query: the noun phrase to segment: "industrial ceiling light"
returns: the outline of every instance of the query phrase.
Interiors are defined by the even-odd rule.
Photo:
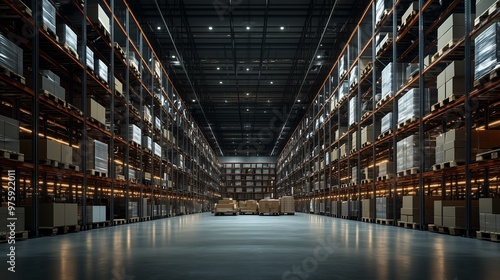
[[[174,59],[177,57],[174,55],[170,56]]]
[[[284,30],[284,26],[282,26],[281,25],[280,30]]]
[[[215,68],[218,70],[220,70],[220,67]]]
[[[273,84],[273,81],[271,81],[270,84]]]
[[[250,27],[248,26],[247,25],[246,30],[250,30]]]
[[[321,57],[321,55],[318,55],[317,58],[320,59]]]
[[[157,30],[161,30],[161,26],[157,26]]]
[[[221,81],[218,83],[223,84],[223,82]]]
[[[251,69],[247,68],[246,67],[246,71],[249,71]]]
[[[296,101],[299,103],[302,101],[300,99]]]
[[[247,107],[246,111],[248,112],[249,110]]]
[[[251,93],[246,93],[247,96],[251,95],[249,94]]]
[[[193,98],[192,102],[196,102],[195,98],[194,100]]]
[[[209,26],[208,29],[211,30],[214,28],[211,26]]]

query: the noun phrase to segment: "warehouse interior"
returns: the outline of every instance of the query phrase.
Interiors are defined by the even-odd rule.
[[[312,279],[402,278],[463,279],[495,279],[499,276],[500,238],[500,1],[490,0],[259,0],[143,0],[1,0],[0,5],[0,203],[0,249],[3,261],[2,279]]]

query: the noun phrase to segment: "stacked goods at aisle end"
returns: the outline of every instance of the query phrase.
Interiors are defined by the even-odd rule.
[[[237,202],[231,198],[224,198],[218,202],[216,206],[214,211],[215,215],[225,215],[226,213],[230,213],[234,215],[237,215],[238,211]]]
[[[496,233],[500,233],[500,198],[479,198],[480,226],[480,232]]]
[[[280,205],[281,209],[280,213],[285,214],[294,214],[295,212],[295,201],[293,197],[294,196],[284,196],[280,198]]]
[[[259,204],[254,200],[248,200],[246,201],[240,201],[239,204],[240,213],[243,214],[249,213],[252,214],[257,214],[258,212]]]
[[[267,198],[259,201],[259,214],[261,215],[268,214],[275,215],[279,215],[280,211],[280,200],[278,199],[271,199]]]
[[[403,202],[401,210],[401,216],[400,221],[407,223],[420,223],[420,196],[403,196]],[[439,199],[439,197],[424,196],[424,203],[425,211],[424,224],[430,224],[434,223],[434,201]]]

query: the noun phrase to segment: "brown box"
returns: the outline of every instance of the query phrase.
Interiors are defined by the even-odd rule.
[[[401,216],[400,221],[403,222],[408,222],[408,216],[404,214],[401,214]]]
[[[76,203],[64,203],[64,222],[66,226],[73,226],[78,225],[78,214],[77,216],[78,208],[77,210],[78,206]]]
[[[465,217],[466,213],[465,208],[464,206],[444,206],[443,209],[443,217]]]
[[[481,213],[500,214],[500,198],[480,198],[479,201],[479,212]]]
[[[87,13],[89,18],[93,23],[102,25],[104,29],[110,33],[110,20],[108,16],[104,10],[99,4],[95,3],[90,3],[88,4]]]
[[[38,141],[38,148],[37,150],[40,160],[52,160],[60,162],[61,160],[61,144],[52,140],[39,138]],[[33,159],[32,146],[32,140],[21,140],[20,143],[21,153],[25,154],[25,158],[29,160]]]
[[[123,95],[123,85],[122,83],[118,78],[114,77],[114,82],[115,90],[121,94]]]
[[[447,227],[453,227],[464,228],[465,226],[465,218],[463,217],[445,217],[447,216],[443,217],[443,222],[442,226]]]
[[[56,227],[65,226],[65,207],[64,203],[48,203],[44,204],[39,204],[39,211],[40,215],[39,220],[39,227]]]
[[[418,2],[412,2],[407,10],[406,10],[401,19],[402,22],[406,21],[408,18],[412,13],[413,11],[418,12],[419,8],[418,7]],[[407,23],[408,25],[408,22]]]
[[[65,145],[62,144],[60,145],[61,149],[61,162],[68,164],[73,164],[73,148],[70,146]]]
[[[416,208],[401,208],[401,213],[402,215],[415,216],[419,216],[420,214],[420,209]]]

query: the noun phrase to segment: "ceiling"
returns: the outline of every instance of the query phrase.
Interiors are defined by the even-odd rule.
[[[200,126],[215,152],[220,156],[275,156],[279,154],[320,88],[346,39],[346,34],[350,34],[359,13],[362,0],[268,0],[233,0],[196,1],[192,0],[136,0],[131,5],[163,61],[176,88]]]

